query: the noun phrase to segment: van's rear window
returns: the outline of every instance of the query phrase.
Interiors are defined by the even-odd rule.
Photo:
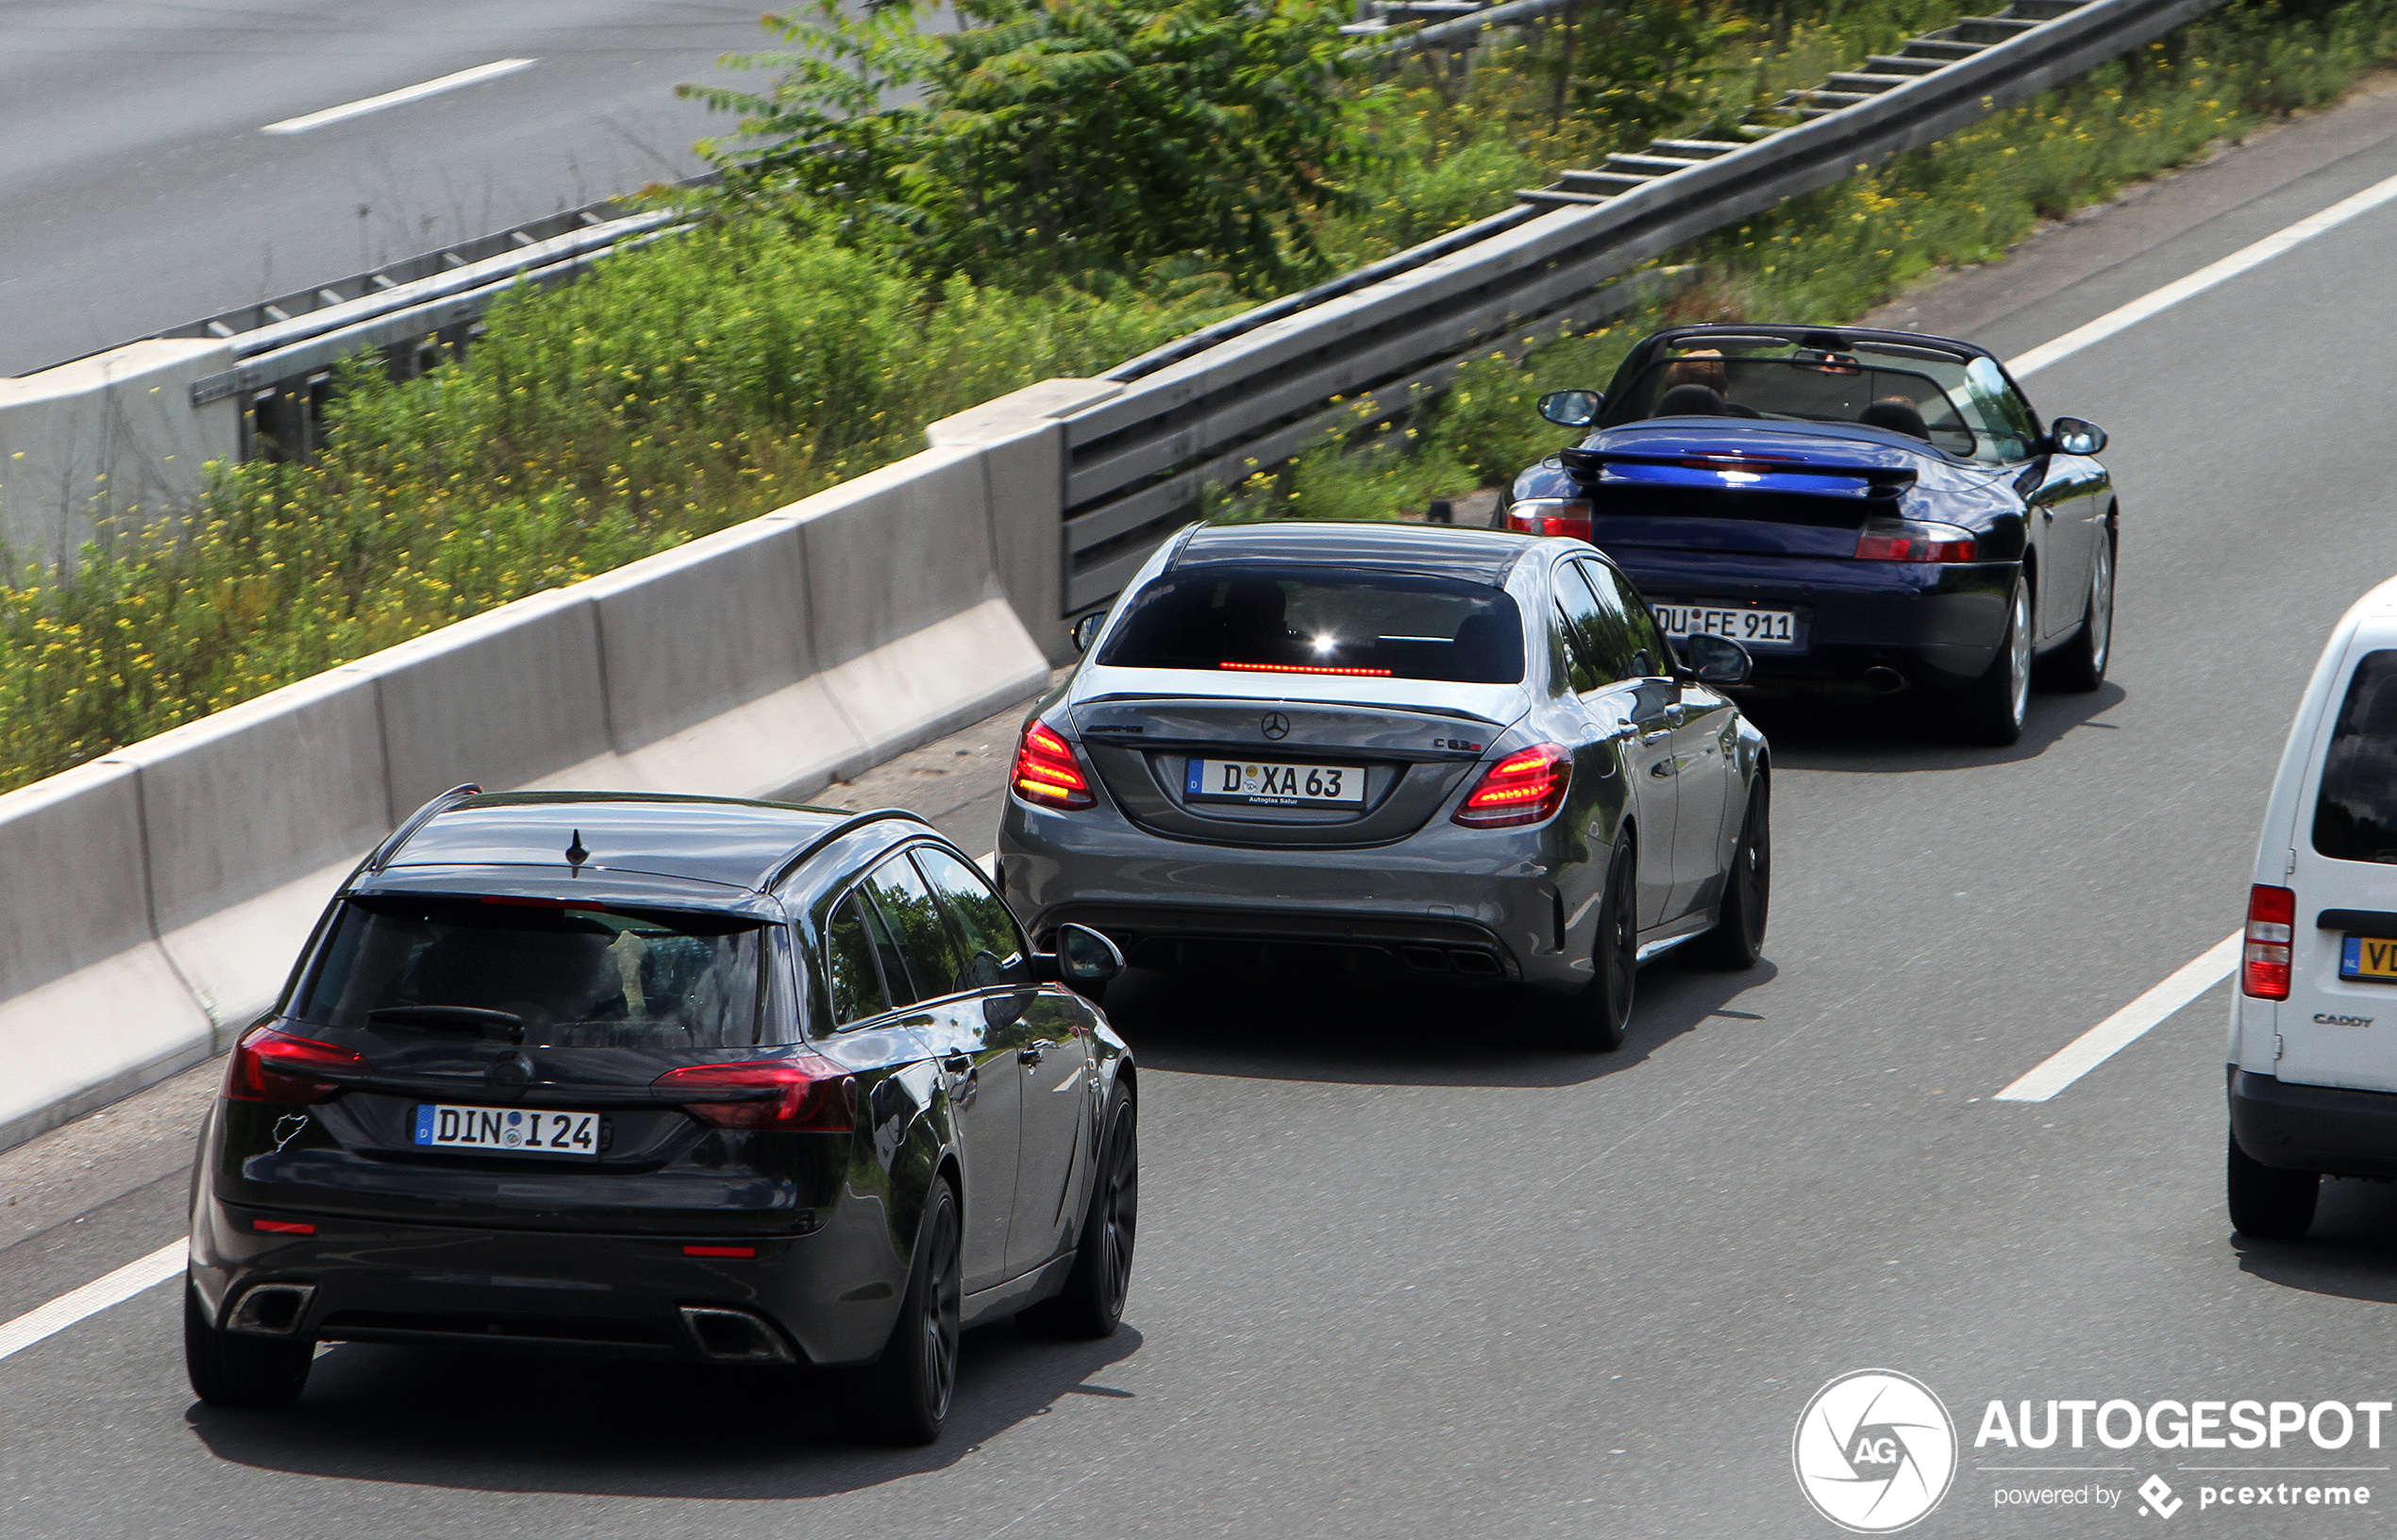
[[[2384,650],[2368,654],[2355,670],[2328,751],[2314,820],[2314,846],[2320,854],[2338,860],[2397,863],[2397,651]]]
[[[1326,567],[1209,564],[1166,574],[1136,594],[1098,661],[1106,666],[1499,683],[1517,683],[1523,676],[1523,649],[1518,607],[1503,591],[1483,584],[1434,576]]]
[[[762,928],[746,916],[492,898],[375,896],[344,902],[294,1016],[321,1026],[559,1046],[669,1047],[748,1046],[759,1042]]]

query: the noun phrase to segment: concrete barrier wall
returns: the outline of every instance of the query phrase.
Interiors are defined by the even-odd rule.
[[[193,381],[231,365],[231,344],[214,340],[159,339],[137,343],[31,376],[0,380],[0,540],[17,561],[67,563],[80,545],[93,537],[102,517],[135,522],[178,513],[198,487],[207,461],[237,459],[240,446],[240,403],[230,398],[195,409],[190,397]]]
[[[1081,382],[1059,382],[970,413],[939,447],[746,524],[575,586],[532,595],[0,797],[0,1148],[220,1051],[272,1005],[321,907],[366,849],[423,801],[456,783],[799,797],[1034,693],[1066,649],[1056,599],[1064,442],[1056,414],[1094,397]]]

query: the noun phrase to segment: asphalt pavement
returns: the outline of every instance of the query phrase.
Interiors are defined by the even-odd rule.
[[[2221,1209],[2225,985],[2212,990],[2046,1102],[1997,1102],[1994,1094],[2237,928],[2261,807],[2299,689],[2338,612],[2397,565],[2384,441],[2396,413],[2397,206],[2386,206],[2042,371],[2027,383],[2040,410],[2103,423],[2123,510],[2115,676],[2095,695],[2037,695],[2024,741],[2006,751],[1959,747],[1916,727],[1907,713],[1774,712],[1776,886],[1767,963],[1744,976],[1651,966],[1623,1051],[1574,1056],[1541,1043],[1494,996],[1132,975],[1109,1006],[1144,1062],[1143,1221],[1125,1330],[1100,1345],[1034,1343],[1004,1326],[972,1333],[947,1441],[902,1453],[851,1442],[838,1403],[788,1379],[334,1348],[294,1412],[238,1414],[195,1405],[181,1379],[173,1288],[153,1288],[0,1361],[0,1532],[15,1536],[977,1535],[1829,1536],[1791,1475],[1792,1431],[1818,1386],[1867,1366],[1903,1371],[1935,1389],[1960,1426],[1959,1468],[1921,1535],[2085,1534],[2145,1521],[2134,1487],[2160,1477],[2169,1524],[2265,1535],[2383,1533],[2397,1495],[2389,1446],[2235,1451],[1974,1447],[1988,1401],[2397,1400],[2397,1197],[2385,1185],[2334,1183],[2305,1244],[2234,1237]],[[2381,96],[2302,124],[1908,298],[1892,315],[2020,354],[2397,173],[2397,98]],[[0,1221],[1,1322],[173,1240],[184,1190],[176,1139],[205,1089],[182,1082],[0,1158],[0,1190],[32,1195]],[[959,838],[984,837],[1004,760],[981,736],[922,761]],[[2202,1485],[2293,1480],[2368,1486],[2361,1510],[2201,1508]],[[2001,1507],[2005,1491],[2113,1490],[2114,1506]]]
[[[679,81],[759,85],[764,78],[717,70],[719,55],[769,47],[756,4],[734,0],[268,0],[193,5],[173,0],[0,0],[0,377],[19,375],[176,325],[704,169],[691,148],[702,135],[729,132],[733,120],[673,96]],[[297,133],[265,133],[273,126],[509,59],[531,59],[530,67]]]

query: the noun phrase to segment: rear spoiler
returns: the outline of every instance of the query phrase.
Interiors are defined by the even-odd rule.
[[[1791,455],[1734,450],[1692,450],[1663,453],[1582,448],[1562,451],[1561,463],[1577,483],[1595,490],[1612,471],[1684,473],[1656,475],[1618,475],[1614,479],[1659,485],[1735,490],[1748,487],[1807,495],[1886,501],[1899,500],[1917,480],[1916,469],[1809,459]]]

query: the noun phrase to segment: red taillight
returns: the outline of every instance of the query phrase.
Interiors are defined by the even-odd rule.
[[[682,1254],[688,1257],[748,1259],[756,1257],[755,1247],[716,1245],[692,1245],[681,1247]]]
[[[2290,994],[2295,896],[2291,889],[2259,884],[2252,886],[2244,940],[2242,987],[2248,996],[2274,1000],[2287,999]]]
[[[1560,536],[1590,541],[1592,534],[1591,504],[1584,500],[1562,499],[1527,499],[1511,505],[1507,511],[1507,527],[1514,531],[1544,536]]]
[[[316,1232],[316,1227],[310,1223],[267,1219],[253,1219],[252,1226],[254,1230],[259,1232],[305,1236],[313,1236]]]
[[[678,1093],[724,1091],[743,1094],[739,1100],[683,1102],[683,1111],[714,1127],[797,1131],[847,1132],[854,1129],[855,1080],[831,1062],[810,1054],[790,1059],[687,1066],[664,1072],[652,1082],[652,1089]]]
[[[1096,800],[1072,748],[1049,728],[1036,721],[1027,727],[1016,757],[1013,778],[1014,792],[1028,799],[1060,808],[1076,809],[1094,807]]]
[[[1509,755],[1488,769],[1452,816],[1454,823],[1474,828],[1496,828],[1537,823],[1552,815],[1562,806],[1569,784],[1572,765],[1569,752],[1560,745],[1545,744]]]
[[[1969,530],[1952,525],[1892,519],[1873,519],[1862,527],[1854,553],[1854,559],[1916,562],[1958,562],[1977,561],[1977,543]]]
[[[230,1058],[223,1093],[228,1099],[303,1104],[321,1102],[339,1092],[340,1085],[310,1077],[310,1070],[361,1072],[371,1067],[362,1055],[335,1046],[263,1027],[253,1029],[238,1043]]]

